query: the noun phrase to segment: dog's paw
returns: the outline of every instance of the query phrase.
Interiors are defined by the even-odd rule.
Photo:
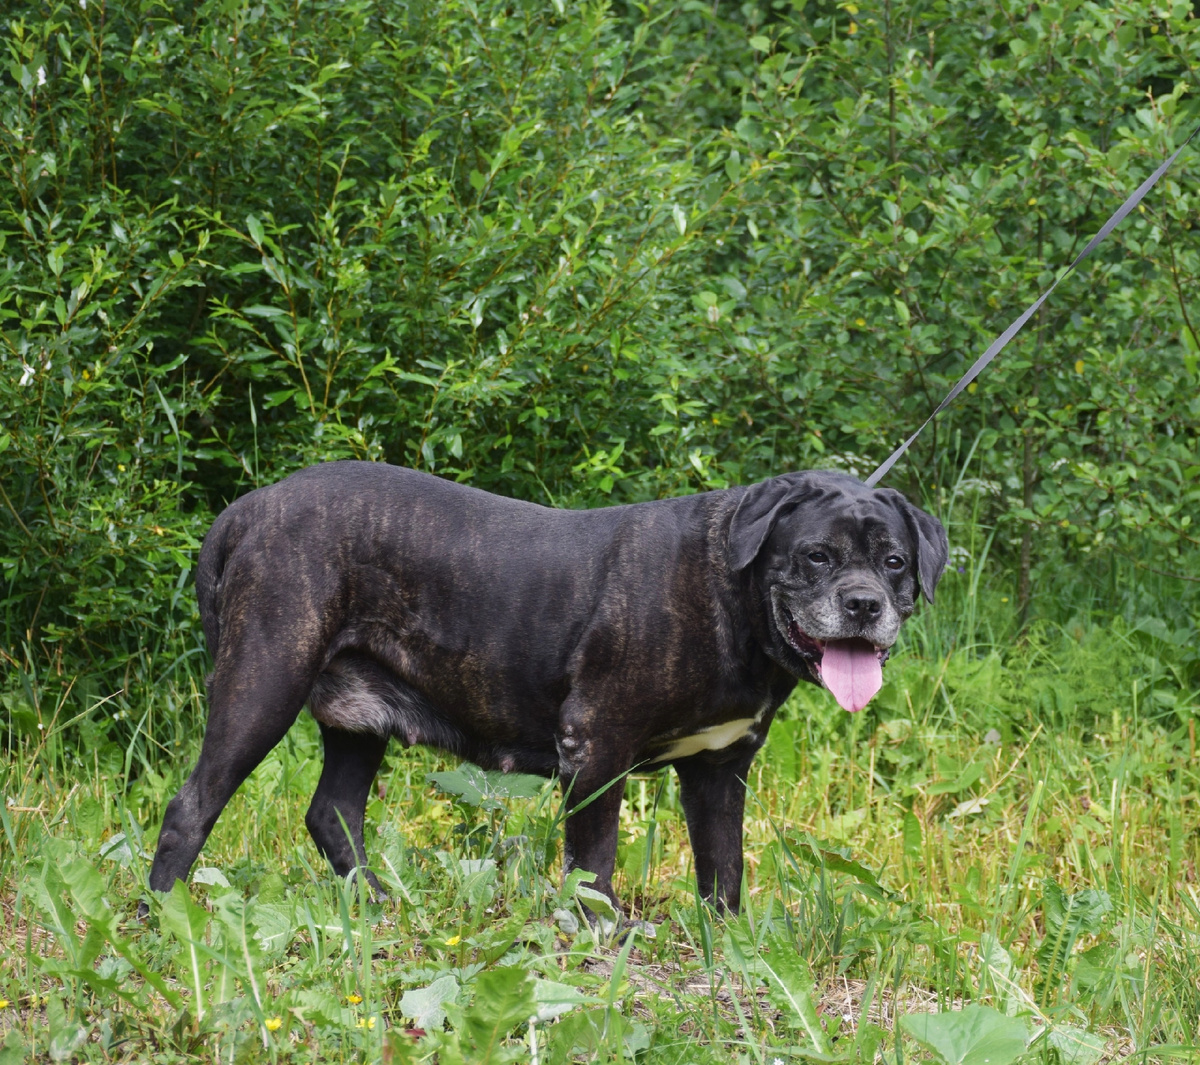
[[[638,936],[647,941],[654,941],[657,937],[657,927],[649,921],[627,919],[623,921],[618,937],[619,941],[623,946],[631,937]]]

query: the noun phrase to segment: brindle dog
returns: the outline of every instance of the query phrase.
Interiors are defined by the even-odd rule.
[[[869,489],[850,476],[832,472],[791,473],[748,487],[595,510],[558,510],[500,497],[411,470],[364,462],[339,462],[310,468],[238,499],[219,516],[204,541],[196,570],[199,602],[214,669],[208,681],[209,715],[199,763],[166,810],[149,883],[159,892],[186,877],[217,818],[239,785],[286,733],[306,703],[320,724],[326,760],[305,822],[318,848],[340,876],[360,868],[376,891],[363,844],[364,804],[390,738],[437,747],[489,768],[559,776],[568,790],[565,869],[584,868],[611,898],[622,787],[604,787],[639,766],[675,766],[702,895],[735,911],[740,899],[745,778],[775,713],[799,679],[826,685],[846,709],[860,709],[880,685],[880,666],[921,591],[930,601],[947,559],[947,537],[940,523],[891,489]]]

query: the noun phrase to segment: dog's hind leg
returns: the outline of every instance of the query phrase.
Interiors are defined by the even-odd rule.
[[[306,817],[306,825],[318,849],[328,860],[338,876],[345,877],[354,869],[360,869],[377,898],[386,896],[375,875],[367,867],[363,834],[365,810],[371,785],[386,753],[388,737],[370,733],[353,733],[320,723],[324,746],[324,764],[321,776]]]
[[[210,684],[208,720],[199,760],[188,779],[169,803],[163,821],[148,883],[154,891],[169,891],[176,880],[185,880],[217,819],[237,788],[283,737],[299,713],[309,689],[311,679],[291,663],[243,653],[236,659],[220,656]]]

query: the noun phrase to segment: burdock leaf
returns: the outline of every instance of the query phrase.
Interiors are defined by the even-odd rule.
[[[1025,1052],[1028,1035],[1027,1027],[1022,1021],[1009,1017],[990,1007],[970,1005],[959,1011],[902,1016],[900,1024],[905,1031],[946,1065],[1009,1065]]]

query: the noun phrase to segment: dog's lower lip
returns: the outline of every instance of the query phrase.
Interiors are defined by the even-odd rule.
[[[819,663],[823,657],[828,640],[812,637],[802,629],[785,606],[782,610],[787,622],[786,631],[787,642],[796,653],[810,662]],[[890,647],[885,647],[870,641],[881,664],[890,657]]]
[[[809,636],[803,631],[795,620],[785,608],[784,612],[787,619],[786,637],[793,650],[806,659],[812,661],[819,661],[824,651],[824,642]]]

